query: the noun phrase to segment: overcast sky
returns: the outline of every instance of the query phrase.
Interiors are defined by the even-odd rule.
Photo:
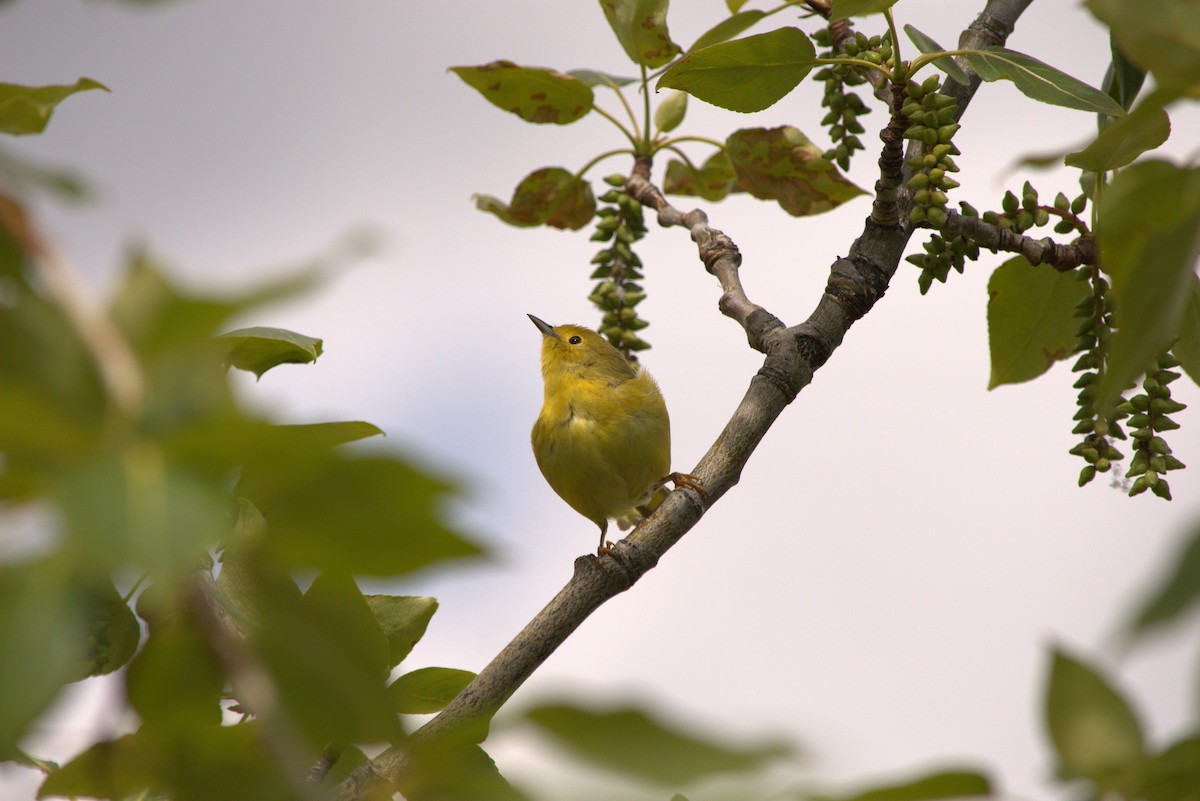
[[[111,88],[67,100],[44,136],[2,144],[20,155],[79,168],[97,188],[96,201],[77,208],[45,203],[40,218],[98,293],[108,291],[130,244],[146,244],[191,285],[241,285],[307,259],[364,225],[383,239],[382,251],[309,300],[261,311],[246,323],[277,325],[324,338],[325,354],[316,366],[287,367],[239,384],[244,396],[293,422],[368,419],[388,431],[386,442],[467,488],[453,514],[495,557],[475,568],[427,573],[398,585],[364,584],[372,590],[436,595],[442,608],[407,664],[480,669],[569,578],[573,558],[594,547],[595,527],[557,499],[538,473],[527,438],[541,401],[537,333],[525,315],[595,326],[599,316],[586,300],[595,245],[583,234],[509,228],[471,206],[475,191],[506,197],[524,174],[547,164],[575,168],[624,141],[596,114],[570,127],[530,126],[490,105],[445,69],[495,60],[633,74],[595,3],[186,0],[144,10],[97,0],[23,0],[0,10],[0,80],[31,84],[68,83],[85,74]],[[1190,408],[1169,441],[1189,469],[1171,478],[1175,503],[1126,496],[1100,480],[1079,491],[1069,362],[1034,383],[987,391],[986,282],[999,257],[987,257],[921,298],[910,264],[770,432],[736,486],[641,583],[597,612],[512,699],[518,707],[567,689],[604,701],[640,698],[683,720],[739,735],[770,733],[804,744],[803,779],[832,786],[950,763],[986,766],[1003,788],[1026,799],[1054,797],[1038,706],[1048,644],[1056,641],[1118,668],[1156,743],[1195,719],[1196,653],[1162,641],[1119,659],[1110,646],[1123,614],[1200,508],[1200,421]],[[647,365],[663,387],[673,419],[674,469],[690,470],[718,434],[760,363],[738,327],[715,310],[719,291],[683,230],[653,227],[639,251],[646,264]],[[708,207],[712,223],[739,243],[746,292],[790,325],[815,307],[832,260],[845,253],[869,211],[867,197],[818,218],[793,219],[773,205],[738,198]],[[958,197],[984,210],[1031,176],[1047,197],[1078,191],[1070,172],[1025,173],[1014,166],[1021,156],[1080,144],[1095,128],[1089,115],[1031,104],[1008,85],[988,85],[963,119]],[[1109,53],[1105,35],[1074,2],[1036,2],[1008,44],[1098,85]],[[807,84],[768,112],[744,117],[693,104],[682,132],[722,139],[735,126],[795,124],[821,143],[817,85]],[[88,738],[113,735],[121,724],[84,687],[64,702],[58,728],[32,747],[41,756],[67,760]],[[896,15],[949,46],[982,3],[904,0]],[[672,34],[684,46],[720,18],[721,0],[687,0],[672,6]],[[531,769],[522,741],[498,738],[487,747],[514,778]],[[1195,155],[1198,114],[1177,115],[1169,153]],[[32,794],[29,772],[0,771],[0,796]],[[853,164],[850,178],[870,188],[873,153]],[[1200,393],[1179,381],[1177,397],[1196,408]],[[615,158],[591,173],[596,178],[629,167]]]

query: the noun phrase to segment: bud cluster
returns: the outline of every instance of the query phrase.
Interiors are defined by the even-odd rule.
[[[946,222],[947,192],[960,185],[947,174],[959,170],[952,157],[961,153],[951,141],[960,127],[954,120],[957,112],[957,103],[953,97],[938,92],[941,82],[939,75],[932,75],[920,84],[910,81],[907,87],[907,95],[900,112],[909,122],[903,137],[923,144],[908,161],[913,173],[908,183],[912,201],[910,220],[914,223],[926,222],[934,228],[941,228]]]
[[[598,281],[588,298],[604,313],[599,331],[632,361],[637,361],[634,353],[651,347],[636,332],[648,326],[648,322],[639,317],[635,307],[645,299],[645,293],[637,281],[642,280],[641,261],[633,250],[633,244],[646,235],[642,205],[625,191],[623,176],[613,175],[604,179],[612,188],[598,199],[605,204],[597,209],[596,231],[591,237],[591,241],[610,242],[610,246],[598,251],[591,263],[597,266],[590,278]]]
[[[854,152],[863,150],[864,146],[858,135],[865,132],[857,117],[870,112],[860,95],[846,88],[862,85],[865,81],[861,74],[850,65],[839,64],[826,67],[815,73],[814,79],[824,83],[822,106],[830,109],[820,123],[828,128],[830,140],[834,146],[823,154],[825,158],[836,163],[843,171],[849,168],[850,159]],[[890,43],[877,36],[869,38],[860,32],[854,32],[840,44],[841,54],[878,63],[892,56]],[[833,33],[828,27],[815,33],[814,39],[818,45],[826,48],[821,57],[830,58],[840,54],[833,51]]]
[[[1094,395],[1105,365],[1105,350],[1112,328],[1111,305],[1108,296],[1109,285],[1095,266],[1077,270],[1076,279],[1090,283],[1091,292],[1078,303],[1074,315],[1081,320],[1077,333],[1077,342],[1074,352],[1080,354],[1072,370],[1081,374],[1073,386],[1079,390],[1077,400],[1076,425],[1072,433],[1083,436],[1083,440],[1069,452],[1084,459],[1087,463],[1080,473],[1078,484],[1083,486],[1091,481],[1097,473],[1109,472],[1113,463],[1125,457],[1110,440],[1128,438],[1119,421],[1128,414],[1119,406],[1112,418],[1107,419],[1098,415],[1094,403]]]
[[[1186,466],[1174,456],[1160,433],[1180,426],[1167,416],[1182,410],[1187,406],[1172,399],[1169,384],[1182,376],[1175,369],[1180,363],[1168,352],[1158,358],[1155,371],[1147,374],[1142,383],[1142,392],[1120,406],[1118,410],[1129,415],[1128,424],[1133,430],[1130,435],[1133,441],[1133,455],[1126,477],[1135,479],[1129,490],[1130,497],[1148,490],[1167,500],[1171,499],[1169,486],[1163,475],[1168,471],[1182,469]]]

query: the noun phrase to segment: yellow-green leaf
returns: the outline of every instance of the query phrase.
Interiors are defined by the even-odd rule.
[[[1133,709],[1117,690],[1094,668],[1056,648],[1052,654],[1046,701],[1046,724],[1058,758],[1060,774],[1065,778],[1085,778],[1097,782],[1099,790],[1109,789],[1128,771],[1137,767],[1145,755],[1141,727]]]
[[[1119,104],[1106,94],[1030,56],[993,45],[983,50],[967,51],[963,56],[983,81],[1010,80],[1024,95],[1040,102],[1122,118],[1126,112]]]
[[[912,780],[884,785],[849,794],[832,795],[824,794],[809,796],[812,801],[930,801],[947,798],[964,798],[990,796],[992,792],[991,783],[988,777],[975,771],[963,770],[943,770],[924,775]]]
[[[814,215],[832,209],[864,192],[841,174],[833,163],[824,158],[821,150],[796,128],[788,126],[769,129],[758,128],[737,130],[727,138],[726,149],[740,186],[757,198],[777,201],[783,209],[794,216]]]
[[[402,714],[431,714],[439,711],[456,696],[474,679],[476,674],[470,671],[439,667],[429,667],[415,670],[398,677],[388,688],[393,701],[395,711]]]
[[[701,100],[726,109],[741,112],[760,111],[769,107],[792,91],[814,66],[816,54],[813,44],[803,32],[793,27],[784,27],[771,32],[714,45],[690,52],[676,63],[660,77],[656,88],[673,88],[685,91]]]
[[[651,68],[658,68],[668,63],[680,52],[680,48],[671,40],[666,19],[669,0],[600,0],[600,5],[611,28],[628,56],[634,63]]]
[[[857,16],[864,16],[883,12],[895,4],[898,0],[833,0],[831,20],[835,21]]]
[[[1100,131],[1095,140],[1083,149],[1066,155],[1065,165],[1095,172],[1111,171],[1126,166],[1147,151],[1157,148],[1167,140],[1171,132],[1171,124],[1161,102],[1167,98],[1160,96],[1156,98],[1149,98],[1125,117],[1114,120]]]
[[[1160,86],[1196,97],[1200,96],[1200,18],[1195,0],[1140,0],[1134,3],[1127,0],[1086,0],[1085,4],[1093,14],[1108,26],[1122,51],[1134,64],[1153,73]]]
[[[727,195],[741,190],[737,185],[736,175],[727,153],[722,150],[713,154],[698,168],[677,159],[668,162],[664,182],[664,191],[671,194],[700,197],[713,202],[724,199]]]
[[[493,195],[475,195],[476,208],[493,214],[508,224],[520,227],[530,227],[544,224],[555,228],[577,230],[590,221],[595,214],[595,199],[589,184],[562,167],[547,167],[535,171],[524,178],[515,189],[510,203],[506,204]]]
[[[218,340],[225,349],[225,362],[230,366],[253,373],[260,378],[267,371],[281,364],[292,363],[313,363],[322,353],[324,341],[284,329],[265,327],[249,327],[219,335]]]
[[[451,67],[452,71],[494,105],[533,123],[569,124],[586,115],[593,108],[593,92],[587,84],[569,75],[545,68],[520,66],[510,61],[500,60],[483,65]]]
[[[1054,362],[1067,357],[1074,347],[1078,322],[1073,316],[1074,309],[1088,291],[1086,285],[1076,280],[1073,273],[1060,273],[1045,265],[1032,265],[1023,257],[1017,256],[1004,263],[994,271],[989,281],[988,319],[991,372],[988,388],[1031,380],[1048,370]]]
[[[40,133],[44,130],[57,106],[68,97],[79,92],[98,89],[108,91],[105,86],[89,78],[79,78],[74,85],[53,85],[34,87],[0,82],[0,133],[15,135],[24,135]]]

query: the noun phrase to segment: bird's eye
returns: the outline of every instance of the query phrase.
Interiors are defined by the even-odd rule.
[[[568,339],[569,344],[576,345],[582,343],[582,338],[576,334]]]

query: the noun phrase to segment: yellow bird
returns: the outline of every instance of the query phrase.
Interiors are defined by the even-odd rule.
[[[533,315],[527,315],[542,333],[541,368],[544,384],[544,403],[532,430],[532,447],[540,470],[552,489],[577,512],[597,524],[600,529],[600,554],[610,549],[605,539],[609,518],[615,518],[622,529],[654,510],[666,494],[663,484],[668,480],[704,491],[690,475],[668,474],[670,467],[670,427],[667,409],[655,380],[643,369],[633,367],[622,354],[597,332],[577,325],[552,326]]]

